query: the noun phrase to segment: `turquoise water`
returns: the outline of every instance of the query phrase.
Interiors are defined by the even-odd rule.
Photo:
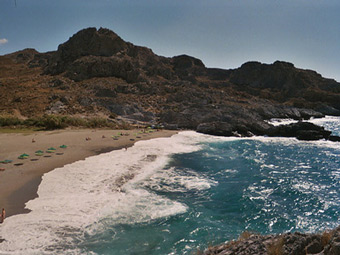
[[[182,214],[139,224],[112,226],[106,232],[91,237],[92,243],[84,243],[86,249],[101,254],[191,254],[197,248],[204,249],[210,244],[217,244],[238,237],[243,231],[247,230],[265,234],[289,231],[318,231],[339,225],[340,191],[340,148],[326,148],[307,143],[268,142],[244,139],[235,141],[204,143],[203,149],[196,152],[174,155],[171,161],[163,171],[176,172],[181,180],[183,176],[203,178],[214,184],[208,189],[200,190],[190,189],[186,191],[178,181],[169,182],[161,177],[151,180],[146,180],[143,185],[147,184],[148,189],[172,200],[178,201],[188,206],[188,211]]]
[[[338,226],[340,213],[340,144],[325,141],[305,142],[290,138],[276,138],[258,137],[245,139],[213,137],[191,132],[183,132],[171,138],[159,139],[138,143],[133,148],[101,155],[55,170],[44,176],[43,182],[39,188],[39,197],[26,205],[33,211],[29,214],[10,217],[0,228],[1,236],[8,241],[0,244],[0,254],[72,254],[192,254],[209,246],[237,238],[244,230],[263,234],[278,233],[289,231],[315,232]],[[315,121],[339,133],[339,117]],[[30,234],[27,238],[27,228]]]

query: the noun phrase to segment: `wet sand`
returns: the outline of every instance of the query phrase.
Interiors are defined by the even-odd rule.
[[[142,130],[93,130],[87,129],[85,130],[42,131],[31,133],[0,133],[0,162],[7,159],[14,161],[7,164],[0,164],[0,169],[6,169],[0,172],[0,208],[6,208],[7,217],[13,215],[28,212],[25,208],[25,203],[33,198],[37,197],[37,190],[43,174],[57,168],[91,156],[131,146],[137,141],[161,137],[169,137],[177,132],[164,130],[144,133],[138,133]],[[30,156],[25,159],[17,159],[23,152]],[[36,156],[35,153],[38,149],[44,151],[43,156]],[[56,150],[52,153],[46,152],[49,147],[54,147]],[[60,148],[61,145],[67,145],[67,148]],[[117,135],[121,133],[129,135]],[[85,139],[90,137],[90,140]]]

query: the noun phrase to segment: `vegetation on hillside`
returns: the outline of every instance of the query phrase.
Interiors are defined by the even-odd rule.
[[[44,115],[42,116],[35,117],[24,119],[20,119],[16,117],[10,116],[0,116],[0,127],[25,128],[35,128],[47,130],[62,129],[68,127],[73,127],[96,128],[105,128],[103,127],[118,128],[117,124],[112,122],[107,119],[98,117],[86,118],[77,117],[61,115]]]

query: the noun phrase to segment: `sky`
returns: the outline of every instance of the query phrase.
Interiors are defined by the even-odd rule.
[[[117,33],[121,38],[134,44],[151,48],[156,54],[168,57],[185,54],[201,59],[207,67],[214,67],[226,69],[236,68],[249,61],[257,61],[268,64],[279,60],[293,63],[298,68],[315,70],[323,76],[340,81],[340,0],[334,0],[0,0],[0,55],[11,53],[26,48],[33,48],[41,52],[53,51],[57,49],[58,45],[65,42],[74,34],[80,30],[89,27],[102,27],[110,29]]]

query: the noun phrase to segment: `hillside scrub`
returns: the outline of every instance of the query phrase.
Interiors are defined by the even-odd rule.
[[[44,115],[42,116],[25,119],[20,119],[16,117],[10,116],[0,116],[0,127],[21,128],[23,127],[28,128],[37,128],[47,130],[61,129],[69,127],[75,127],[96,128],[100,128],[107,127],[114,128],[117,126],[111,122],[104,118],[95,117],[89,118],[85,118],[69,116],[59,115]]]

